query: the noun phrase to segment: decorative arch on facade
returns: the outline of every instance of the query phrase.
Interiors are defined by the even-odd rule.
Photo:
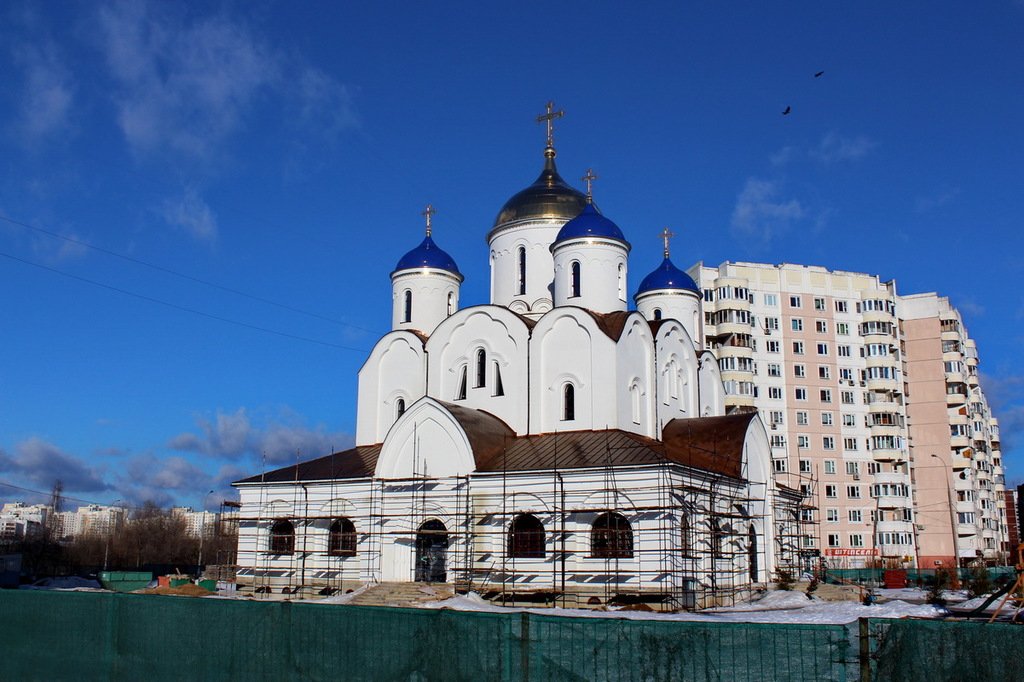
[[[475,460],[467,435],[457,420],[442,404],[430,397],[425,397],[410,406],[389,432],[383,443],[375,474],[379,478],[388,479],[418,476],[443,477],[469,474],[475,470]]]
[[[289,519],[278,518],[271,524],[269,535],[269,552],[273,554],[282,555],[289,555],[294,553],[295,547],[295,529],[293,524]]]
[[[328,541],[328,553],[334,556],[355,556],[357,552],[357,532],[354,523],[347,517],[341,517],[334,520],[329,528]]]
[[[606,512],[597,516],[591,527],[591,558],[622,559],[632,558],[634,553],[633,538],[633,529],[626,517],[616,512]]]

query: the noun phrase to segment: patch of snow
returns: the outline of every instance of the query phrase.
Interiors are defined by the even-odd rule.
[[[319,600],[309,600],[310,603],[325,604],[345,604],[350,602],[358,596],[370,588],[371,584],[366,584],[350,592],[343,594],[338,594]]]
[[[64,577],[44,578],[30,585],[23,585],[18,589],[37,590],[79,590],[83,589],[102,590],[100,583],[98,581],[75,576]]]

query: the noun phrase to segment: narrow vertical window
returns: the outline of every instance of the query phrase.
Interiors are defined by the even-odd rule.
[[[493,381],[494,389],[493,396],[503,396],[504,392],[499,363],[495,360],[493,363],[494,383]]]
[[[447,296],[447,315],[450,316],[455,312],[454,293],[449,292]]]
[[[404,398],[398,398],[396,402],[396,420],[402,417],[406,409],[406,404]]]
[[[518,285],[517,287],[518,295],[526,295],[526,249],[522,246],[518,248],[517,255],[517,273]]]
[[[570,287],[570,297],[580,297],[581,283],[580,263],[574,260],[571,264]]]
[[[486,385],[486,371],[487,367],[486,358],[486,353],[484,349],[478,349],[476,355],[476,368],[475,387],[482,387]]]
[[[563,389],[563,421],[571,421],[575,419],[574,392],[575,394],[574,387],[571,383],[566,383]]]
[[[641,407],[639,385],[635,383],[631,385],[629,390],[630,394],[632,420],[634,424],[640,424],[640,411]]]
[[[465,400],[467,396],[467,367],[463,366],[461,369],[457,392],[454,400]]]
[[[624,265],[620,263],[618,266],[618,293],[620,300],[625,301],[626,299],[626,282]]]
[[[412,294],[411,290],[406,290],[404,293],[404,303],[403,322],[407,323],[411,322],[412,312]]]
[[[662,313],[661,309],[657,308],[656,307],[653,311],[653,319],[656,320],[661,320],[662,318]]]

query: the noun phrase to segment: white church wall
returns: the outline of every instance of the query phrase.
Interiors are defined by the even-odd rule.
[[[554,278],[554,306],[572,305],[603,313],[627,310],[627,292],[628,248],[622,242],[600,239],[580,239],[565,241],[555,247],[553,256]],[[572,263],[579,263],[579,291],[573,289]]]
[[[675,320],[682,324],[691,340],[701,340],[695,348],[703,348],[703,323],[702,302],[698,293],[685,290],[656,290],[639,295],[636,302],[637,309],[647,320],[664,319]],[[659,310],[660,318],[654,312]]]
[[[448,316],[458,310],[458,303],[461,278],[445,270],[430,268],[423,268],[400,271],[392,275],[393,303],[392,329],[414,329],[429,335]],[[411,293],[411,299],[407,305],[406,292]]]
[[[698,379],[699,385],[699,416],[720,416],[725,414],[725,392],[717,360],[711,352],[705,351],[700,354],[699,359]]]
[[[544,313],[552,307],[553,262],[550,247],[565,220],[540,220],[513,221],[493,230],[489,241],[491,261],[491,304],[508,307],[519,313]],[[519,248],[525,249],[526,263],[525,290],[521,289]]]
[[[655,439],[659,435],[656,429],[656,391],[655,382],[654,339],[647,321],[639,314],[633,314],[628,319],[616,345],[617,403],[617,427]]]
[[[427,377],[427,391],[429,395],[446,402],[454,402],[462,406],[486,411],[500,418],[519,435],[527,433],[528,371],[527,360],[529,329],[520,317],[506,309],[496,306],[478,306],[461,310],[441,324],[427,342],[426,349],[429,359]],[[477,380],[477,353],[482,350],[485,355],[484,380],[482,385]],[[463,372],[465,372],[466,397],[460,398]],[[500,373],[501,395],[496,395],[498,386],[495,371]]]
[[[403,400],[406,408],[426,393],[426,357],[421,338],[408,331],[396,331],[386,335],[379,340],[359,372],[358,379],[356,445],[368,445],[382,442],[387,433],[398,417],[398,401]]]
[[[548,312],[533,329],[530,344],[530,421],[532,433],[614,428],[617,421],[616,392],[616,356],[614,342],[601,332],[592,316],[579,308],[565,307]],[[565,388],[568,384],[573,387],[573,419],[565,419]]]
[[[659,327],[655,343],[656,355],[658,438],[664,425],[675,418],[689,418],[699,416],[698,409],[699,394],[697,374],[698,368],[698,358],[691,340],[682,324],[674,320],[668,320]]]
[[[416,477],[442,478],[469,474],[476,468],[471,446],[465,432],[449,411],[432,398],[426,397],[411,405],[390,431],[384,441],[375,472],[375,477],[385,479]]]

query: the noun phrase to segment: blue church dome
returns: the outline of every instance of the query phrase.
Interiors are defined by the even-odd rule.
[[[461,277],[459,270],[453,258],[435,244],[430,235],[427,235],[420,245],[406,253],[398,262],[393,273],[403,270],[410,269],[429,268],[445,270]]]
[[[621,241],[628,246],[628,243],[619,227],[613,222],[599,213],[593,203],[588,201],[580,214],[563,225],[555,240],[556,244],[573,238],[600,237]]]
[[[687,274],[676,267],[666,255],[660,266],[644,278],[640,284],[636,296],[649,291],[667,289],[684,290],[689,290],[699,294],[700,290],[695,281]]]

